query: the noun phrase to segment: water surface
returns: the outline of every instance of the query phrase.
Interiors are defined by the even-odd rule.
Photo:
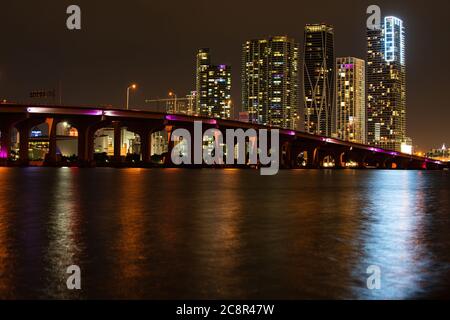
[[[389,299],[450,297],[450,176],[449,172],[353,170],[336,171],[316,170],[300,170],[282,171],[276,176],[262,176],[255,170],[121,169],[99,168],[94,169],[44,168],[0,168],[0,298],[65,298],[232,299],[250,298],[291,299]],[[69,291],[66,287],[66,268],[73,264],[80,265],[82,272],[82,291]],[[381,290],[368,290],[366,270],[372,264],[381,268]]]

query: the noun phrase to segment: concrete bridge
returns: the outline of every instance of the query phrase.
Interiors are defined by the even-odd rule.
[[[95,107],[78,107],[39,105],[9,104],[5,103],[0,105],[0,165],[29,165],[29,145],[31,128],[43,123],[48,123],[48,152],[45,158],[45,165],[58,165],[56,128],[59,123],[66,122],[77,130],[78,151],[77,166],[95,166],[94,155],[94,139],[96,131],[103,128],[114,128],[114,155],[110,164],[116,166],[126,166],[120,153],[121,129],[125,127],[140,136],[140,166],[151,166],[150,151],[152,133],[165,130],[169,136],[169,156],[174,144],[170,139],[173,130],[177,128],[183,128],[193,132],[194,121],[202,121],[204,131],[211,128],[222,130],[229,129],[271,129],[270,127],[249,123],[227,120],[161,113],[138,110],[126,110],[113,108]],[[430,159],[377,148],[371,146],[347,142],[331,138],[308,134],[303,132],[280,129],[280,167],[285,168],[325,168],[331,163],[334,168],[356,167],[361,168],[433,170],[447,168],[449,164]],[[17,161],[11,161],[11,135],[15,127],[19,136],[19,156]],[[166,155],[165,160],[165,166],[171,166],[170,157]]]

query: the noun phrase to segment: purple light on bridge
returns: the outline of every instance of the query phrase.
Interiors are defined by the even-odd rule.
[[[103,110],[89,109],[77,109],[73,110],[67,109],[49,108],[41,107],[30,107],[26,109],[28,113],[32,113],[63,114],[77,114],[94,116],[98,116],[103,114]]]
[[[291,130],[286,130],[288,131],[283,131],[283,135],[284,134],[292,136],[295,136],[296,135],[295,131]]]
[[[106,110],[108,111],[104,111],[104,115],[113,117],[122,116],[123,116],[123,113],[119,112],[121,111],[116,111]]]
[[[103,111],[101,110],[87,110],[82,112],[84,115],[88,115],[97,116],[103,115]]]
[[[32,107],[28,107],[30,108],[27,108],[27,112],[32,113],[48,113],[50,111],[49,108]]]
[[[0,147],[0,159],[7,159],[8,157],[8,153],[7,149],[2,147],[1,149]]]
[[[390,155],[395,156],[399,155],[398,154],[397,152],[390,152]]]
[[[443,163],[441,161],[437,161],[429,158],[425,158],[425,163],[432,163],[440,165]]]
[[[213,119],[206,119],[208,120],[203,120],[203,122],[214,125],[217,124],[217,120]]]

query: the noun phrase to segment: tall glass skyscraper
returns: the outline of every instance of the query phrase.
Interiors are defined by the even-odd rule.
[[[197,98],[196,103],[197,114],[207,117],[227,119],[231,119],[231,67],[226,65],[212,65],[210,55],[209,49],[200,49],[197,54],[196,83]]]
[[[406,71],[405,48],[405,30],[403,21],[395,17],[390,16],[385,18],[380,30],[367,29],[367,38],[368,42],[367,53],[367,138],[369,144],[383,148],[392,150],[401,151],[403,143],[407,142],[406,131]]]
[[[336,101],[335,105],[336,111],[336,127],[335,136],[342,140],[358,143],[366,143],[366,109],[365,86],[365,61],[352,57],[336,58]]]
[[[242,100],[243,110],[249,113],[249,117],[250,121],[257,123],[285,128],[298,129],[298,44],[292,39],[285,36],[278,36],[265,39],[251,40],[247,41],[243,44],[242,67]]]
[[[334,32],[333,27],[325,24],[310,24],[305,27],[304,38],[304,68],[303,72],[304,84],[304,113],[305,131],[309,133],[328,136],[331,136],[334,131],[334,104],[335,96],[334,92],[335,88],[335,75]]]

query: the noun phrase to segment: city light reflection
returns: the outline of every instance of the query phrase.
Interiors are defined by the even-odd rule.
[[[357,289],[357,295],[361,298],[388,299],[410,299],[419,296],[423,290],[423,282],[428,275],[431,260],[424,242],[424,234],[426,209],[423,202],[424,182],[420,174],[415,172],[405,171],[392,172],[388,171],[378,171],[368,181],[368,197],[362,213],[364,217],[364,226],[360,234],[361,254],[356,269],[362,275],[371,264],[380,267],[382,273],[380,290]]]

